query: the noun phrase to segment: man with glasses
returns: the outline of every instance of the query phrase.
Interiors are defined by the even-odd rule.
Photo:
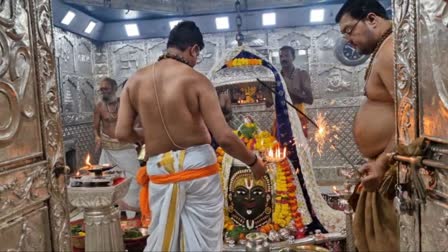
[[[110,78],[103,78],[99,84],[99,91],[101,98],[95,107],[94,116],[94,129],[96,146],[95,153],[102,149],[99,164],[106,164],[116,165],[118,169],[126,171],[126,176],[132,179],[130,187],[127,194],[119,204],[121,210],[126,210],[127,218],[133,218],[140,208],[139,203],[139,186],[135,178],[137,172],[139,168],[139,163],[136,149],[134,144],[120,142],[116,139],[115,130],[117,123],[117,118],[119,106],[119,100],[116,95],[117,89],[117,82]]]
[[[136,72],[128,81],[121,95],[120,106],[116,134],[119,139],[133,142],[142,136],[133,129],[133,122],[138,114],[142,123],[147,157],[147,173],[149,177],[149,186],[151,214],[150,234],[145,251],[222,251],[224,215],[223,211],[224,201],[215,151],[211,146],[211,132],[220,146],[229,154],[245,163],[251,169],[255,179],[261,178],[265,173],[265,166],[258,156],[248,150],[227,124],[221,109],[216,90],[206,77],[192,68],[197,64],[199,54],[204,46],[202,34],[194,22],[184,20],[171,30],[168,40],[166,53],[160,57],[159,61]]]
[[[387,154],[394,151],[396,138],[395,134],[394,91],[394,42],[392,32],[392,24],[383,6],[377,0],[348,0],[342,7],[336,17],[336,21],[340,27],[340,31],[349,42],[362,54],[371,54],[371,61],[366,71],[365,80],[365,98],[360,107],[355,119],[353,129],[355,141],[360,151],[368,162],[361,167],[361,185],[357,189],[359,196],[356,206],[353,230],[358,251],[399,251],[398,219],[393,206],[393,199],[395,195],[396,173],[396,166],[391,163]]]

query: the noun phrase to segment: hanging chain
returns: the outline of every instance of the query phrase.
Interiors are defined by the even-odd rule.
[[[241,9],[241,4],[239,0],[236,0],[235,5],[235,9],[237,14],[236,17],[236,22],[237,30],[236,41],[238,42],[238,46],[241,46],[243,43],[244,37],[241,31],[242,24]]]

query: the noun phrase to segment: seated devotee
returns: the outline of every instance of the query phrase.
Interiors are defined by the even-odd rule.
[[[296,108],[300,110],[301,112],[306,113],[305,108],[305,104],[311,105],[313,102],[313,97],[311,85],[310,77],[307,71],[300,69],[295,67],[293,62],[296,56],[295,53],[295,49],[289,46],[283,46],[280,50],[280,61],[282,68],[281,73],[284,79],[290,96],[292,101]],[[304,135],[307,137],[308,135],[308,129],[307,127],[308,123],[307,119],[303,115],[299,113],[299,118],[301,122]]]
[[[134,142],[145,135],[146,152],[149,157],[147,161],[147,173],[149,177],[149,194],[151,210],[151,223],[148,230],[150,234],[145,251],[221,251],[223,242],[224,202],[222,189],[220,185],[219,167],[214,149],[210,146],[211,139],[209,130],[225,151],[249,166],[255,179],[260,179],[265,173],[265,166],[259,157],[248,150],[227,124],[221,110],[216,90],[207,78],[192,68],[196,65],[200,51],[205,47],[202,34],[194,22],[184,20],[171,30],[167,45],[167,52],[155,63],[139,70],[129,80],[121,95],[118,121],[116,132],[118,139]],[[139,114],[143,128],[143,132],[135,130],[132,123]]]
[[[127,210],[128,218],[132,218],[139,209],[138,197],[139,191],[139,186],[135,178],[139,165],[137,157],[137,152],[134,144],[124,143],[117,140],[115,136],[115,129],[117,122],[117,118],[119,106],[119,100],[116,95],[117,87],[116,81],[110,78],[104,78],[100,83],[100,88],[101,100],[96,104],[94,115],[94,125],[96,141],[96,153],[102,148],[100,159],[101,164],[106,164],[116,165],[118,169],[125,171],[127,177],[132,178],[132,181],[129,190],[127,194],[119,205],[122,210]]]
[[[353,232],[358,251],[399,251],[399,232],[398,219],[393,202],[397,180],[397,165],[391,163],[387,154],[394,151],[396,138],[394,102],[395,97],[394,90],[394,39],[391,22],[384,7],[377,0],[349,0],[342,7],[336,17],[341,32],[350,43],[362,54],[372,54],[370,63],[365,76],[365,98],[359,109],[354,121],[354,138],[359,150],[369,161],[361,167],[361,186],[357,189],[359,193],[355,211],[355,215],[353,223]]]

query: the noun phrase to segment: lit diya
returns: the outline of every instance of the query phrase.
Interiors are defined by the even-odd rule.
[[[267,161],[267,166],[268,172],[273,172],[273,170],[275,167],[275,163],[279,163],[283,161],[286,157],[286,147],[282,148],[278,147],[273,147],[275,148],[270,148],[269,150],[265,151],[264,159]]]
[[[102,176],[104,171],[107,171],[112,169],[116,166],[114,166],[110,164],[102,164],[92,165],[90,162],[90,154],[88,154],[85,163],[86,165],[83,167],[79,169],[82,170],[86,170],[90,172],[95,174],[95,176],[100,177]]]
[[[277,163],[283,161],[286,157],[286,147],[282,148],[278,147],[274,148],[270,148],[265,154],[265,158],[268,163]]]

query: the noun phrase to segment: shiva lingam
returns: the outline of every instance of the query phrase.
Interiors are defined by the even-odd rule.
[[[346,178],[343,185],[343,189],[339,189],[335,186],[333,186],[333,190],[340,198],[339,203],[343,208],[346,215],[346,251],[351,252],[355,252],[356,250],[354,243],[354,240],[352,228],[352,223],[353,215],[354,211],[349,203],[349,200],[353,193],[354,187],[359,183],[360,179],[360,175],[357,169],[343,169],[340,173]]]

